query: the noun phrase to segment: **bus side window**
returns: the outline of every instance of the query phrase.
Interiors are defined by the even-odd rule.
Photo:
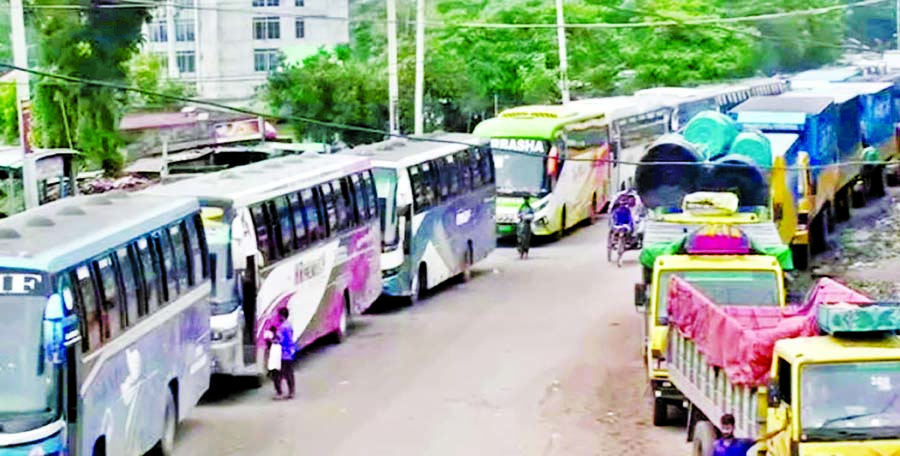
[[[308,242],[307,237],[307,230],[304,218],[304,209],[298,193],[292,193],[287,195],[289,206],[289,210],[292,219],[294,231],[294,246],[296,250],[306,246]]]
[[[420,173],[422,177],[422,183],[427,201],[428,207],[432,207],[436,205],[438,201],[438,177],[436,171],[431,163],[426,161],[420,164]]]
[[[350,182],[349,177],[340,178],[340,194],[343,198],[345,209],[347,226],[354,227],[358,226],[360,221],[358,217],[357,205],[355,201],[354,194]]]
[[[195,285],[201,282],[208,274],[208,266],[206,262],[207,255],[205,254],[201,245],[201,236],[203,232],[202,225],[198,231],[197,222],[198,214],[195,214],[191,219],[183,222],[189,246],[192,268],[191,284]]]
[[[111,256],[106,255],[94,261],[98,275],[102,299],[101,300],[102,305],[100,308],[104,324],[103,339],[107,341],[118,336],[121,331],[125,327],[123,320],[124,310],[119,299],[118,287],[115,270],[114,270]]]
[[[368,202],[363,186],[363,182],[361,179],[360,175],[355,174],[350,177],[354,194],[354,198],[356,202],[356,215],[361,225],[366,221],[369,220]]]
[[[282,236],[281,225],[278,211],[273,200],[269,200],[263,203],[263,211],[267,228],[269,235],[270,248],[272,249],[272,257],[273,261],[283,258],[285,255],[284,240]]]
[[[326,219],[328,230],[328,235],[330,236],[335,234],[340,230],[339,221],[335,205],[334,196],[330,183],[325,183],[320,186],[320,190],[322,195],[323,208],[325,209]]]
[[[191,273],[189,258],[189,246],[184,238],[180,225],[174,225],[169,227],[169,232],[174,252],[175,264],[175,274],[178,284],[180,292],[185,293],[188,289],[190,280],[189,277]]]
[[[162,300],[160,276],[158,261],[154,253],[155,249],[152,246],[148,238],[142,238],[137,241],[137,250],[140,261],[140,266],[142,279],[144,286],[144,300],[140,315],[146,315],[154,311],[159,307]]]
[[[413,195],[415,213],[419,213],[423,210],[427,209],[426,200],[424,196],[424,192],[421,175],[418,166],[414,165],[409,168],[408,169]]]
[[[320,212],[318,208],[318,200],[311,189],[305,189],[300,192],[301,200],[301,204],[304,210],[304,214],[308,229],[310,244],[325,237],[324,233],[325,228],[320,217]]]
[[[477,148],[471,148],[468,152],[470,158],[469,161],[470,169],[472,173],[472,187],[477,188],[481,187],[484,183],[482,170],[480,166],[481,154]]]
[[[293,216],[286,196],[279,196],[274,199],[275,216],[277,229],[280,229],[279,244],[282,248],[283,256],[288,256],[294,249],[296,242],[294,235]]]
[[[451,195],[449,189],[449,174],[443,159],[439,158],[431,162],[431,167],[436,184],[435,186],[437,198],[441,201],[447,200]]]
[[[260,251],[266,264],[274,260],[274,243],[271,236],[266,219],[265,211],[262,205],[254,205],[249,207],[255,225],[257,240],[257,244]]]
[[[121,305],[126,311],[126,326],[134,325],[140,318],[139,311],[138,286],[135,273],[136,269],[128,247],[120,247],[116,253],[119,273],[124,292],[122,295]]]
[[[465,152],[459,152],[454,157],[454,162],[456,163],[458,171],[458,178],[460,189],[460,193],[465,193],[471,189],[472,185],[472,172],[469,165],[468,154]]]
[[[445,162],[444,168],[444,173],[447,174],[447,178],[449,186],[449,196],[457,196],[461,194],[460,189],[460,180],[458,164],[452,155],[448,155],[443,158]]]
[[[75,273],[77,288],[76,299],[79,304],[83,324],[81,324],[83,351],[87,352],[91,349],[99,348],[103,343],[102,319],[98,304],[99,300],[96,289],[90,269],[87,265],[78,266]]]
[[[363,179],[364,181],[368,204],[368,211],[370,219],[378,218],[377,192],[372,172],[371,170],[364,172]]]
[[[480,164],[482,179],[484,184],[494,184],[494,172],[493,165],[492,154],[490,150],[486,148],[481,151]]]
[[[167,229],[157,231],[154,235],[154,239],[158,256],[159,255],[164,287],[163,286],[163,293],[166,303],[174,301],[178,295],[178,283],[176,278],[175,263]]]

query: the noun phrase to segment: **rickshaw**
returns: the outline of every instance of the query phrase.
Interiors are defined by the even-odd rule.
[[[634,190],[624,190],[615,196],[609,211],[609,234],[607,242],[607,256],[608,262],[613,262],[613,252],[617,252],[617,266],[622,267],[622,257],[625,251],[632,250],[638,250],[642,249],[644,208],[638,195]],[[617,211],[628,209],[627,216],[631,223],[623,223]]]

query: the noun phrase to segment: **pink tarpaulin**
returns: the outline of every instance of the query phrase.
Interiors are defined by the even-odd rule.
[[[805,304],[798,306],[790,306],[786,308],[760,307],[719,306],[687,282],[675,277],[669,287],[668,311],[670,324],[686,337],[694,341],[708,363],[724,369],[730,380],[735,384],[755,386],[765,385],[771,366],[774,344],[779,339],[819,335],[816,319],[816,310],[818,305],[837,302],[871,302],[868,298],[830,279],[821,279]]]

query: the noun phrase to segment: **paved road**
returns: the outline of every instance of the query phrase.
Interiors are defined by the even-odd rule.
[[[632,306],[632,284],[639,276],[634,252],[621,270],[605,262],[605,228],[600,225],[580,229],[562,241],[533,249],[531,260],[519,261],[513,248],[501,248],[479,266],[471,282],[447,286],[412,308],[387,309],[356,319],[350,339],[341,345],[321,345],[302,355],[297,364],[298,397],[291,402],[273,401],[271,386],[253,390],[220,381],[179,432],[177,455],[454,455],[688,455],[681,429],[654,429],[649,422],[649,397],[640,360],[641,319]]]

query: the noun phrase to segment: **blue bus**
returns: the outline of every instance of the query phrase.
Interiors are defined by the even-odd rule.
[[[383,245],[381,263],[385,295],[408,297],[415,302],[429,289],[455,276],[469,277],[470,267],[487,256],[496,248],[496,229],[494,218],[496,191],[492,152],[488,141],[467,134],[441,133],[419,138],[389,141],[360,147],[344,152],[369,157],[372,161],[380,210]]]
[[[210,384],[209,270],[198,202],[187,198],[165,198],[134,194],[109,194],[68,198],[0,220],[0,298],[5,315],[0,321],[0,455],[140,455],[154,449],[165,455],[173,453],[176,423],[188,416]]]

